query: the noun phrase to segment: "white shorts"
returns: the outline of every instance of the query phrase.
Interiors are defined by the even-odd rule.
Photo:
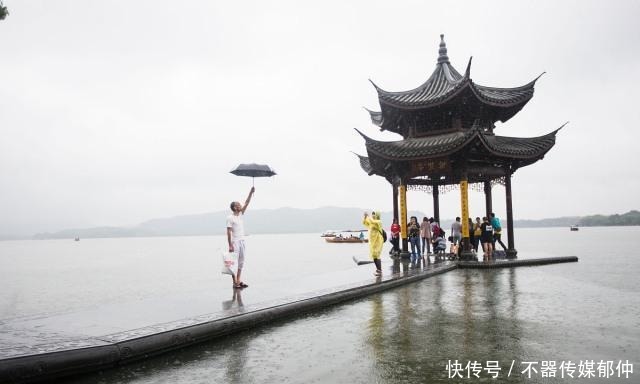
[[[238,269],[242,269],[244,264],[245,254],[245,244],[244,240],[235,240],[233,241],[234,249],[234,253],[235,251],[238,255]]]

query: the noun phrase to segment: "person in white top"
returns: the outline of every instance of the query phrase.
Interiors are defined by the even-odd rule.
[[[229,252],[238,252],[238,267],[237,274],[232,276],[234,288],[245,288],[249,286],[241,280],[241,274],[244,263],[245,256],[244,229],[242,217],[255,191],[255,187],[252,187],[244,205],[239,202],[235,201],[230,204],[230,208],[233,213],[227,217],[227,236],[229,247]]]
[[[431,244],[431,225],[429,222],[427,217],[423,217],[423,221],[420,225],[420,232],[422,240],[422,256],[428,256],[431,252],[430,246]],[[431,261],[427,258],[428,262]]]
[[[455,222],[452,223],[451,227],[451,231],[452,243],[450,252],[453,254],[457,254],[462,240],[462,231],[461,218],[456,216]]]

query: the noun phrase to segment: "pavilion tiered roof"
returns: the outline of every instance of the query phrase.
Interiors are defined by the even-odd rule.
[[[512,88],[500,88],[477,85],[470,78],[471,59],[463,76],[450,63],[442,34],[436,68],[426,82],[414,89],[402,92],[388,92],[375,85],[381,108],[381,112],[369,111],[373,123],[383,129],[402,134],[402,139],[394,141],[377,141],[356,130],[364,138],[368,156],[359,156],[361,168],[369,175],[377,174],[384,177],[391,182],[400,176],[406,183],[426,183],[434,185],[456,184],[463,178],[478,181],[488,181],[510,175],[521,167],[529,165],[543,158],[554,145],[557,133],[562,127],[542,136],[526,138],[494,135],[493,128],[496,121],[506,121],[518,112],[533,96],[536,79],[523,86]]]
[[[505,122],[515,115],[533,96],[535,83],[539,77],[522,86],[511,88],[490,87],[476,84],[470,77],[471,58],[463,76],[450,64],[447,54],[447,48],[442,34],[437,65],[430,77],[420,86],[411,90],[399,92],[386,91],[372,82],[377,92],[381,111],[369,111],[373,123],[382,129],[401,134],[404,137],[422,136],[447,130],[452,127],[468,127],[479,122],[487,129],[492,129],[496,121]]]

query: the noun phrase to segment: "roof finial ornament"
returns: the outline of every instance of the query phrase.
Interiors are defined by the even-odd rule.
[[[444,63],[449,63],[449,59],[447,55],[447,51],[446,44],[444,41],[444,33],[439,36],[441,37],[441,41],[439,47],[439,55],[437,63],[439,64]]]

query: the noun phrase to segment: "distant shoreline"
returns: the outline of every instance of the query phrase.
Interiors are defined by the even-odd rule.
[[[208,236],[218,234],[224,235],[227,210],[210,213],[149,220],[133,227],[103,226],[99,227],[67,229],[55,232],[38,233],[34,235],[0,236],[0,240],[50,239],[101,238],[188,236]],[[331,228],[361,228],[362,208],[323,207],[314,209],[281,208],[277,209],[257,209],[247,213],[246,227],[248,232],[260,234],[320,233]],[[640,212],[635,209],[624,214],[564,217],[535,220],[514,220],[514,228],[539,228],[568,227],[575,225],[582,227],[635,226],[640,225]],[[392,218],[392,212],[382,212],[382,222],[390,225]],[[408,216],[424,217],[428,215],[418,211],[409,211]],[[448,219],[441,222],[443,228],[449,228],[454,219]],[[500,217],[504,228],[506,226],[506,218]]]
[[[156,238],[179,237],[195,237],[218,236],[226,236],[222,231],[217,234],[216,233],[200,234],[173,234],[151,235],[110,236],[79,237],[80,240],[85,239],[116,239],[139,238]],[[55,240],[74,240],[76,237],[51,237],[43,238],[30,237],[0,237],[0,242],[5,241],[17,241],[32,240],[36,241]],[[320,239],[322,231],[304,232],[264,232],[247,234],[246,236],[250,237],[253,235],[285,235],[316,234]],[[562,228],[567,228],[567,232],[570,226],[558,226],[515,226],[514,229],[539,229]],[[640,225],[635,224],[633,225],[614,225],[592,226],[579,226],[582,228],[615,228],[636,227]]]

